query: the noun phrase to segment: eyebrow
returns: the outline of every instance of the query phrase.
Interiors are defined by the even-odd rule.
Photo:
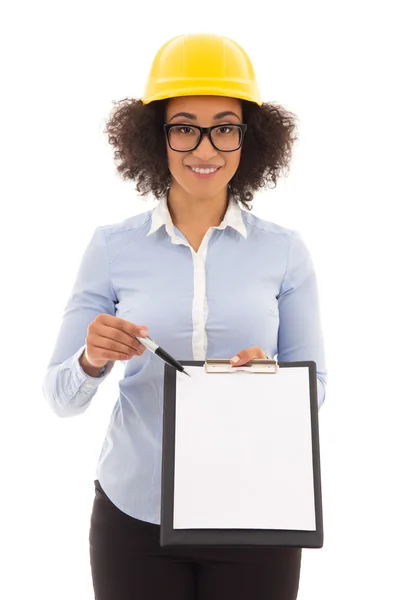
[[[171,121],[177,117],[184,117],[188,119],[195,120],[197,118],[195,114],[184,112],[179,112],[169,119],[169,121]],[[239,120],[240,122],[240,117],[235,113],[231,111],[224,111],[214,115],[214,120],[222,119],[226,116],[231,115],[236,116]]]

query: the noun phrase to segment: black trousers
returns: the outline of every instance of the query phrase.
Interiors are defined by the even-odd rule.
[[[97,479],[89,534],[91,571],[96,600],[295,600],[298,594],[302,549],[289,547],[267,548],[204,548],[198,547],[172,548],[161,548],[159,542],[160,526],[135,519],[124,513],[114,505],[106,495]]]

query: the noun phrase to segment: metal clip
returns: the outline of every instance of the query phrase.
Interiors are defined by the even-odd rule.
[[[229,359],[220,359],[209,359],[205,361],[204,366],[207,373],[232,373],[238,371],[243,371],[255,373],[275,374],[279,371],[279,366],[276,360],[272,359],[254,359],[241,366],[237,367],[231,364]]]

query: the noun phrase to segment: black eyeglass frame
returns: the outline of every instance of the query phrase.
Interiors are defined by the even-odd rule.
[[[173,151],[180,152],[190,152],[196,149],[200,144],[202,140],[204,135],[207,135],[212,145],[217,151],[222,152],[231,152],[236,151],[242,146],[244,139],[245,132],[247,131],[247,124],[230,123],[228,124],[221,124],[208,127],[201,127],[196,125],[183,123],[174,123],[170,124],[164,124],[163,126],[167,139],[169,146]],[[187,150],[178,150],[172,147],[169,138],[169,130],[173,127],[189,127],[193,129],[197,129],[200,133],[198,141],[195,146]],[[211,137],[211,132],[215,129],[223,127],[231,127],[233,126],[239,127],[241,131],[241,136],[240,143],[238,147],[232,150],[222,150],[215,145]]]

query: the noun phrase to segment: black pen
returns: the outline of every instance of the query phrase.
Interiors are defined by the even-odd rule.
[[[146,348],[161,358],[165,362],[180,372],[184,373],[190,377],[189,373],[185,371],[183,366],[162,348],[151,338],[149,336],[143,337],[134,336],[137,340],[141,342]]]

